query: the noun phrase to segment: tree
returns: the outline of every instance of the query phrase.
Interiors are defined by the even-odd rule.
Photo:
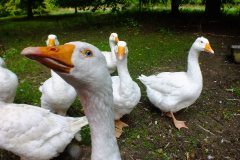
[[[33,17],[33,9],[35,9],[41,6],[45,7],[44,6],[44,0],[15,0],[19,7],[26,10],[27,14],[28,17],[31,18]]]
[[[222,1],[220,0],[206,0],[205,7],[205,15],[210,18],[215,18],[220,16],[221,14],[221,5]]]
[[[152,8],[156,5],[161,3],[166,4],[168,0],[139,0],[139,4],[138,2],[139,6],[139,10],[142,11],[142,7],[144,6],[148,6],[149,7],[148,5],[151,5],[152,7]]]
[[[61,7],[71,7],[75,9],[75,14],[77,14],[77,7],[86,8],[86,7],[91,5],[95,2],[97,2],[100,0],[56,0],[56,5],[60,6]]]
[[[172,15],[178,15],[179,14],[179,10],[180,0],[171,0],[171,11]]]
[[[10,15],[13,16],[22,12],[22,10],[18,8],[16,4],[16,0],[1,0],[0,3],[0,16],[6,16]]]

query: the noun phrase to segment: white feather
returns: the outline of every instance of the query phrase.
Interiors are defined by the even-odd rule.
[[[101,51],[105,58],[107,63],[107,68],[108,66],[109,73],[111,73],[115,72],[116,68],[116,64],[117,62],[116,57],[114,51],[114,47],[115,47],[118,40],[118,35],[115,33],[111,33],[110,37],[109,38],[109,45],[111,50],[110,52],[108,51]]]
[[[16,94],[16,90],[18,85],[18,79],[15,73],[6,68],[5,63],[1,57],[0,59],[0,101],[6,102],[8,103],[12,103],[14,100]]]
[[[139,76],[139,80],[146,86],[147,90],[147,95],[149,99],[154,105],[160,109],[165,112],[176,112],[191,105],[197,100],[201,93],[203,85],[201,72],[200,67],[198,61],[199,53],[204,50],[205,45],[210,42],[205,38],[202,37],[197,39],[193,44],[189,52],[188,59],[188,68],[187,72],[164,72],[157,75],[146,76],[144,75]]]
[[[86,117],[77,118],[65,117],[58,115],[52,113],[42,108],[24,104],[14,104],[12,103],[8,104],[1,102],[0,105],[0,121],[1,125],[0,130],[0,148],[8,150],[14,153],[24,159],[33,160],[48,160],[56,156],[63,151],[70,142],[76,133],[84,126],[88,124]]]
[[[120,76],[113,76],[112,79],[112,85],[113,91],[114,103],[115,119],[118,120],[124,115],[130,113],[133,109],[139,102],[141,97],[141,94],[140,89],[136,82],[133,81],[130,75],[128,70],[127,63],[128,49],[125,42],[123,44],[123,41],[119,41],[115,49],[116,58],[118,54],[117,48],[120,46],[124,47],[125,51],[125,55],[124,55],[123,59],[121,59],[117,58],[117,65],[118,75]]]

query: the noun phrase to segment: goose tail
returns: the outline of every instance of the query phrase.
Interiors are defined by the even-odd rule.
[[[88,125],[88,121],[85,115],[84,117],[80,117],[71,124],[71,130],[76,133],[83,127],[87,125]]]
[[[136,79],[138,79],[144,84],[148,83],[147,82],[148,77],[142,74]]]
[[[39,87],[39,91],[42,92],[42,85]]]

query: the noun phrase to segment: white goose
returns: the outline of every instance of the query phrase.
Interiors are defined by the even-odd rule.
[[[164,112],[169,112],[168,116],[172,117],[175,126],[179,129],[183,127],[188,128],[183,121],[177,121],[173,114],[178,111],[189,106],[195,102],[201,94],[203,83],[202,76],[198,60],[199,55],[202,50],[209,53],[215,53],[210,46],[209,42],[205,37],[200,37],[196,39],[191,48],[188,55],[188,65],[187,72],[164,72],[157,75],[146,76],[142,75],[139,78],[142,83],[146,86],[147,90],[147,95],[150,101],[157,107]]]
[[[111,33],[111,34],[109,38],[109,45],[111,50],[110,52],[108,51],[102,51],[103,56],[104,55],[107,62],[107,66],[110,73],[113,73],[116,69],[116,62],[117,64],[116,56],[114,52],[114,48],[115,48],[117,42],[119,41],[117,33]]]
[[[22,54],[32,59],[36,60],[50,68],[55,70],[59,75],[75,88],[79,96],[89,123],[91,132],[92,150],[91,160],[121,160],[119,150],[115,136],[114,131],[113,95],[112,92],[111,78],[106,65],[106,61],[100,50],[94,46],[90,44],[82,42],[71,42],[64,45],[53,47],[30,47],[23,50]]]
[[[52,70],[51,71],[51,77],[44,82],[43,85],[39,87],[40,92],[42,93],[41,98],[41,107],[47,109],[48,109],[54,113],[65,116],[67,112],[67,111],[73,103],[75,101],[77,94],[74,88],[66,82],[57,74]],[[47,45],[51,47],[60,45],[59,44],[59,43],[56,35],[50,35],[48,36],[48,40],[46,41]]]
[[[113,76],[112,79],[112,84],[114,101],[114,105],[116,129],[116,137],[119,138],[122,132],[122,128],[128,125],[120,121],[120,119],[123,115],[128,114],[132,111],[135,106],[139,103],[141,96],[140,88],[139,87],[136,82],[133,81],[130,75],[128,70],[127,63],[128,50],[126,42],[120,40],[115,48],[115,52],[117,59],[117,67],[118,75],[120,76]]]
[[[17,104],[0,102],[0,125],[1,123],[0,132],[0,148],[10,151],[17,155],[21,157],[21,160],[48,160],[56,156],[64,150],[66,146],[70,143],[75,134],[84,126],[88,124],[86,117],[78,118],[65,117],[51,113],[50,111],[42,108],[25,104]]]
[[[53,47],[54,46],[58,46],[59,44],[59,42],[57,36],[53,34],[49,34],[51,35],[48,35],[48,39],[46,41],[47,46]]]
[[[12,103],[14,100],[16,94],[16,90],[18,85],[18,79],[16,75],[16,74],[9,70],[10,69],[5,68],[6,66],[4,61],[1,57],[0,60],[0,101],[8,103]]]

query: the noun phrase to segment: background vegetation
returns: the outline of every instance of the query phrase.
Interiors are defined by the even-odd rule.
[[[200,11],[205,12],[207,16],[214,17],[220,16],[223,12],[233,12],[239,14],[240,12],[240,0],[0,0],[0,17],[22,15],[27,15],[28,17],[32,17],[35,15],[44,15],[51,14],[53,10],[57,10],[60,8],[74,8],[73,12],[76,14],[78,12],[114,12],[114,13],[122,11],[131,10],[136,10],[140,11],[153,10],[155,11],[160,10],[167,10],[176,16],[180,12],[190,8]]]
[[[124,129],[124,133],[118,141],[123,159],[129,160],[134,159],[144,160],[193,159],[240,159],[240,129],[240,85],[239,76],[240,66],[227,58],[230,53],[229,46],[240,42],[239,0],[210,0],[210,4],[208,0],[122,0],[14,0],[0,0],[0,55],[5,61],[8,68],[18,75],[19,83],[15,103],[24,103],[40,106],[40,95],[38,88],[50,75],[49,69],[20,55],[23,48],[30,46],[44,46],[48,34],[56,34],[61,44],[71,41],[87,41],[102,50],[109,50],[108,38],[111,32],[118,32],[120,40],[125,40],[128,44],[129,51],[128,66],[131,76],[141,87],[142,94],[141,101],[129,115],[123,117],[123,121],[129,123],[129,128]],[[208,38],[216,55],[201,54],[200,61],[204,82],[202,94],[196,102],[188,108],[176,114],[178,119],[187,121],[188,129],[179,130],[175,129],[170,119],[161,115],[161,111],[151,104],[146,95],[146,89],[137,78],[140,74],[150,75],[164,71],[182,71],[186,69],[186,61],[187,53],[192,43],[200,35]],[[89,159],[91,152],[90,127],[85,127],[82,131],[83,142],[81,142],[82,148],[89,148],[81,152],[84,159]],[[68,116],[81,116],[81,105],[78,98],[68,112]],[[0,150],[0,160],[15,160],[19,158],[7,151]],[[68,160],[69,156],[63,154],[55,160]],[[208,6],[214,7],[208,12],[204,9]]]

